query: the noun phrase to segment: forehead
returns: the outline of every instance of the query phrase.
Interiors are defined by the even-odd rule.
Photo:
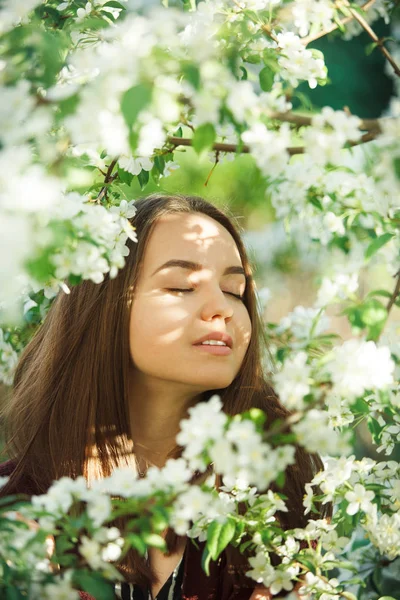
[[[232,235],[219,223],[206,215],[199,213],[179,213],[161,216],[157,221],[147,243],[144,259],[144,269],[151,268],[172,258],[179,258],[196,261],[206,265],[220,263],[223,267],[227,261],[229,265],[241,264],[240,254]]]

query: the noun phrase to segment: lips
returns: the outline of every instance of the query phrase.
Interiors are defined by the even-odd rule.
[[[212,340],[221,341],[225,343],[231,349],[233,345],[233,341],[230,335],[227,334],[222,332],[212,332],[205,335],[201,338],[196,341],[195,341],[193,345],[201,345],[203,341]]]

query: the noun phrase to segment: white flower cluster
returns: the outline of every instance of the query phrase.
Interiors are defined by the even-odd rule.
[[[35,7],[42,3],[43,0],[3,0],[0,12],[0,32],[1,34],[11,29],[21,23],[27,20],[30,14]]]
[[[296,0],[296,2],[291,3],[289,6],[290,16],[294,26],[297,30],[300,37],[304,37],[308,35],[311,29],[314,32],[326,30],[332,25],[335,14],[332,4],[329,0]]]
[[[311,88],[315,88],[319,80],[326,80],[327,72],[323,57],[321,53],[316,57],[315,52],[305,48],[300,38],[292,32],[277,33],[277,42],[281,55],[277,61],[281,69],[279,76],[283,79],[289,82],[291,86],[296,87],[302,81],[306,80]]]
[[[83,202],[79,203],[74,199],[72,209],[76,214],[69,214],[74,230],[74,238],[67,242],[52,258],[56,268],[55,272],[56,278],[61,280],[71,274],[80,276],[84,279],[90,279],[96,283],[103,281],[105,273],[110,272],[110,278],[116,277],[119,268],[123,267],[125,263],[124,257],[129,253],[126,244],[128,238],[137,242],[136,235],[128,219],[134,216],[136,210],[133,201],[122,200],[118,206],[113,206],[108,210],[102,206]],[[70,213],[70,206],[65,208]],[[78,238],[83,238],[81,242]]]
[[[376,509],[368,517],[367,523],[364,527],[371,541],[378,549],[381,554],[387,556],[389,560],[393,560],[400,555],[400,514],[398,511],[391,515],[386,514],[379,516]]]
[[[349,298],[354,298],[355,293],[357,290],[359,285],[357,273],[348,274],[344,273],[337,273],[331,277],[323,277],[318,293],[315,305],[318,307],[323,307],[335,302]]]
[[[75,193],[62,194],[60,189],[53,189],[54,183],[41,172],[37,174],[36,189],[33,181],[29,179],[29,167],[26,175],[20,178],[21,191],[15,204],[4,207],[4,217],[0,225],[0,250],[11,244],[11,239],[19,239],[18,252],[9,256],[13,259],[7,261],[7,268],[1,271],[1,298],[6,314],[12,313],[15,298],[27,292],[27,287],[35,291],[42,285],[26,272],[25,262],[31,257],[41,253],[47,246],[52,247],[51,263],[54,269],[53,275],[45,285],[47,294],[51,291],[54,296],[61,287],[67,294],[69,290],[62,280],[74,275],[100,283],[108,272],[112,279],[125,264],[125,258],[129,252],[126,244],[127,240],[137,241],[136,234],[129,220],[136,212],[134,201],[121,200],[120,204],[107,209],[103,206],[95,204]],[[32,207],[32,212],[25,207],[23,197],[29,195]],[[36,195],[42,206],[34,206]],[[68,232],[57,238],[61,230]],[[43,227],[48,227],[46,235],[43,234]],[[10,202],[9,189],[6,202]],[[0,195],[0,208],[3,199]],[[54,225],[56,233],[52,233]]]
[[[305,576],[304,584],[300,587],[298,591],[302,600],[308,600],[316,597],[315,594],[318,594],[319,600],[340,600],[342,588],[340,585],[338,580],[334,578],[327,580],[323,577],[314,574],[308,571]]]
[[[187,460],[191,469],[204,471],[210,459],[213,464],[215,471],[223,476],[244,481],[249,485],[255,485],[260,489],[266,489],[279,473],[285,470],[288,465],[293,463],[295,450],[293,446],[282,446],[275,449],[269,444],[262,441],[262,436],[256,430],[254,423],[248,420],[234,421],[227,426],[228,417],[222,411],[222,402],[218,396],[214,395],[208,401],[200,403],[189,409],[189,418],[181,421],[181,430],[177,437],[177,442],[184,447],[182,456]]]
[[[275,568],[270,564],[268,555],[263,551],[259,551],[255,557],[250,557],[249,562],[252,568],[246,574],[259,583],[262,583],[274,595],[279,594],[282,590],[289,591],[293,589],[294,583],[292,580],[296,578],[300,570],[298,566],[291,566],[283,565],[280,567]]]
[[[347,115],[344,111],[336,111],[330,107],[324,107],[320,114],[315,115],[312,119],[312,126],[308,128],[304,133],[304,140],[308,155],[318,164],[323,165],[327,163],[334,164],[341,164],[342,160],[342,155],[341,150],[347,141],[356,141],[360,139],[361,135],[360,128],[361,120],[357,117],[351,115]]]
[[[275,388],[282,403],[290,410],[301,410],[305,408],[304,397],[310,393],[312,380],[311,375],[311,366],[307,364],[308,356],[306,352],[297,352],[293,358],[288,358],[284,363],[283,367],[279,373],[275,374],[274,378]]]
[[[351,339],[336,347],[332,352],[330,361],[326,363],[326,368],[332,380],[333,385],[332,392],[350,400],[360,396],[368,390],[377,389],[385,389],[393,383],[393,373],[395,364],[391,357],[389,347],[379,347],[372,341]]]
[[[292,428],[297,437],[298,442],[310,452],[320,453],[323,455],[347,455],[350,451],[350,432],[344,432],[340,434],[331,427],[328,413],[324,410],[312,409],[305,412],[301,420],[293,425]]]
[[[384,462],[377,462],[368,458],[357,461],[353,455],[347,458],[341,457],[337,459],[331,457],[325,460],[325,469],[316,475],[310,484],[306,486],[306,495],[304,499],[305,512],[309,511],[313,503],[313,486],[318,485],[324,495],[322,503],[333,501],[338,504],[344,500],[346,504],[346,514],[351,516],[361,513],[361,519],[360,524],[368,536],[373,545],[377,547],[381,554],[389,556],[391,560],[400,555],[400,523],[398,509],[400,498],[400,464],[394,461]]]
[[[380,434],[380,439],[381,445],[377,449],[377,453],[384,451],[386,455],[390,455],[393,451],[398,443],[400,436],[400,414],[393,414],[393,424],[386,424],[386,422],[381,415],[377,420],[378,422],[383,428]]]
[[[112,578],[118,571],[108,563],[117,561],[120,557],[124,541],[117,527],[108,528],[102,527],[97,530],[91,538],[82,534],[80,540],[79,551],[90,567],[94,570],[100,570],[108,574]],[[118,574],[116,578],[122,580],[122,576]]]
[[[294,310],[280,320],[277,330],[277,334],[288,330],[299,340],[307,340],[314,336],[318,336],[328,329],[330,322],[329,318],[324,313],[321,309],[315,308],[306,308],[302,306],[297,306]]]
[[[248,145],[253,156],[261,172],[268,177],[275,178],[279,176],[284,170],[289,161],[289,155],[286,150],[290,144],[290,132],[288,124],[283,123],[278,131],[268,130],[266,126],[261,122],[257,122],[248,130],[242,133],[241,137],[244,143]]]

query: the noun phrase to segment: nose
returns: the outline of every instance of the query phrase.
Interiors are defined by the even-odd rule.
[[[202,313],[201,315],[203,320],[208,321],[218,318],[222,318],[225,320],[231,320],[233,313],[232,303],[230,303],[227,296],[223,293],[219,287],[212,290],[210,289],[205,291],[205,298],[202,309]]]

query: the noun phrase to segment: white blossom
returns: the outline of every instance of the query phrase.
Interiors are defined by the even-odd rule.
[[[284,331],[290,328],[290,329],[297,338],[302,339],[306,339],[313,335],[318,336],[329,327],[330,320],[319,308],[306,308],[302,306],[298,306],[280,321],[278,328],[278,331]]]
[[[343,342],[343,345],[335,348],[331,359],[327,366],[328,371],[331,375],[334,386],[334,392],[348,398],[354,398],[361,395],[365,390],[374,389],[384,389],[393,382],[394,363],[390,356],[390,352],[388,348],[384,347],[377,347],[373,341],[365,341],[353,339]]]
[[[358,288],[358,274],[356,273],[351,274],[339,273],[330,278],[328,277],[323,277],[321,285],[318,291],[318,294],[316,302],[316,306],[319,307],[325,306],[333,302],[353,296]]]
[[[308,357],[305,352],[299,352],[291,359],[286,360],[281,371],[274,376],[275,387],[282,403],[290,409],[302,409],[304,406],[303,398],[310,392],[311,372],[311,367],[307,363]]]
[[[56,583],[50,583],[45,586],[44,591],[45,596],[46,600],[79,600],[79,592],[73,589],[70,579],[64,576],[64,578],[60,577],[58,578]]]
[[[138,175],[142,170],[149,171],[153,168],[153,164],[152,160],[148,157],[138,157],[134,158],[133,156],[120,156],[118,160],[120,167],[124,170],[134,175]]]
[[[349,503],[346,509],[347,514],[352,515],[356,514],[360,510],[367,512],[370,510],[371,502],[375,495],[373,491],[369,491],[365,489],[362,485],[357,483],[354,487],[353,491],[349,491],[345,494],[345,498]]]
[[[2,33],[14,27],[20,23],[26,21],[28,16],[35,7],[42,3],[42,0],[3,0],[0,12],[0,32]]]
[[[290,143],[290,131],[287,123],[283,123],[278,132],[270,130],[261,122],[256,122],[250,129],[242,133],[241,137],[244,142],[249,145],[250,149],[259,168],[264,175],[272,177],[277,177],[285,168],[288,162],[289,155],[286,150]]]
[[[299,443],[305,447],[310,452],[318,452],[322,454],[333,454],[348,453],[348,449],[346,436],[339,437],[329,424],[327,412],[316,409],[311,409],[305,413],[301,421],[293,425],[293,431],[296,433]]]
[[[88,501],[87,510],[89,516],[92,520],[95,526],[97,527],[104,523],[104,521],[108,519],[111,513],[111,509],[112,507],[110,498],[108,495],[96,494],[98,495],[91,494]]]

